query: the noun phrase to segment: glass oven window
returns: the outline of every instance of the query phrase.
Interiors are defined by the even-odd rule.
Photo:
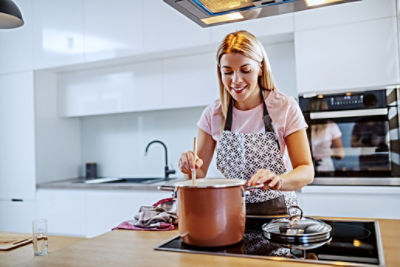
[[[391,170],[389,127],[389,123],[386,116],[373,116],[369,117],[347,118],[331,119],[327,120],[321,119],[312,121],[309,130],[310,141],[315,169],[318,175],[337,175],[342,176],[346,173],[356,173],[364,175],[373,175],[372,172],[387,172]]]

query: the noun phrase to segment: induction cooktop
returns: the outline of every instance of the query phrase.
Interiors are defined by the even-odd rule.
[[[191,246],[182,242],[181,238],[177,236],[155,248],[157,250],[192,253],[255,258],[274,259],[293,261],[299,261],[311,263],[319,263],[334,264],[339,262],[342,264],[350,266],[385,266],[382,244],[378,222],[374,221],[353,221],[321,220],[333,227],[331,239],[326,242],[305,245],[289,245],[270,242],[263,234],[262,225],[268,222],[275,218],[251,217],[247,217],[246,222],[245,233],[242,241],[236,244],[228,246],[211,248]]]

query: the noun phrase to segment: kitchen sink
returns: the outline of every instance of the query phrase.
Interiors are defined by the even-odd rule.
[[[126,178],[118,177],[108,177],[104,178],[98,178],[87,180],[82,181],[82,183],[89,184],[105,184],[116,183],[131,184],[129,183],[136,184],[151,184],[159,182],[165,181],[165,177],[145,177],[147,178],[137,177]],[[176,179],[177,178],[168,178],[168,181]]]

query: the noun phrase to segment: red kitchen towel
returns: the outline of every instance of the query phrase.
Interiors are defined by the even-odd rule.
[[[156,207],[162,204],[173,201],[175,199],[173,198],[164,198],[166,199],[162,199],[152,205],[154,207]]]
[[[135,230],[154,231],[163,231],[174,230],[175,228],[173,224],[167,223],[159,223],[158,227],[154,225],[153,227],[141,227],[135,226],[135,221],[133,220],[129,220],[121,223],[119,225],[112,229],[113,230],[120,229],[131,230]]]

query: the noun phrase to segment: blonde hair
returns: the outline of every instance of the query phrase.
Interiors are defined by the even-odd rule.
[[[217,60],[217,72],[220,90],[220,97],[222,116],[221,127],[223,128],[225,123],[229,104],[231,100],[231,95],[224,87],[222,80],[220,66],[220,62],[221,58],[224,54],[237,53],[256,61],[261,65],[262,74],[258,77],[258,83],[261,90],[277,90],[272,74],[270,64],[264,48],[260,41],[252,34],[246,31],[237,31],[227,35],[219,46],[217,52],[216,58]]]

